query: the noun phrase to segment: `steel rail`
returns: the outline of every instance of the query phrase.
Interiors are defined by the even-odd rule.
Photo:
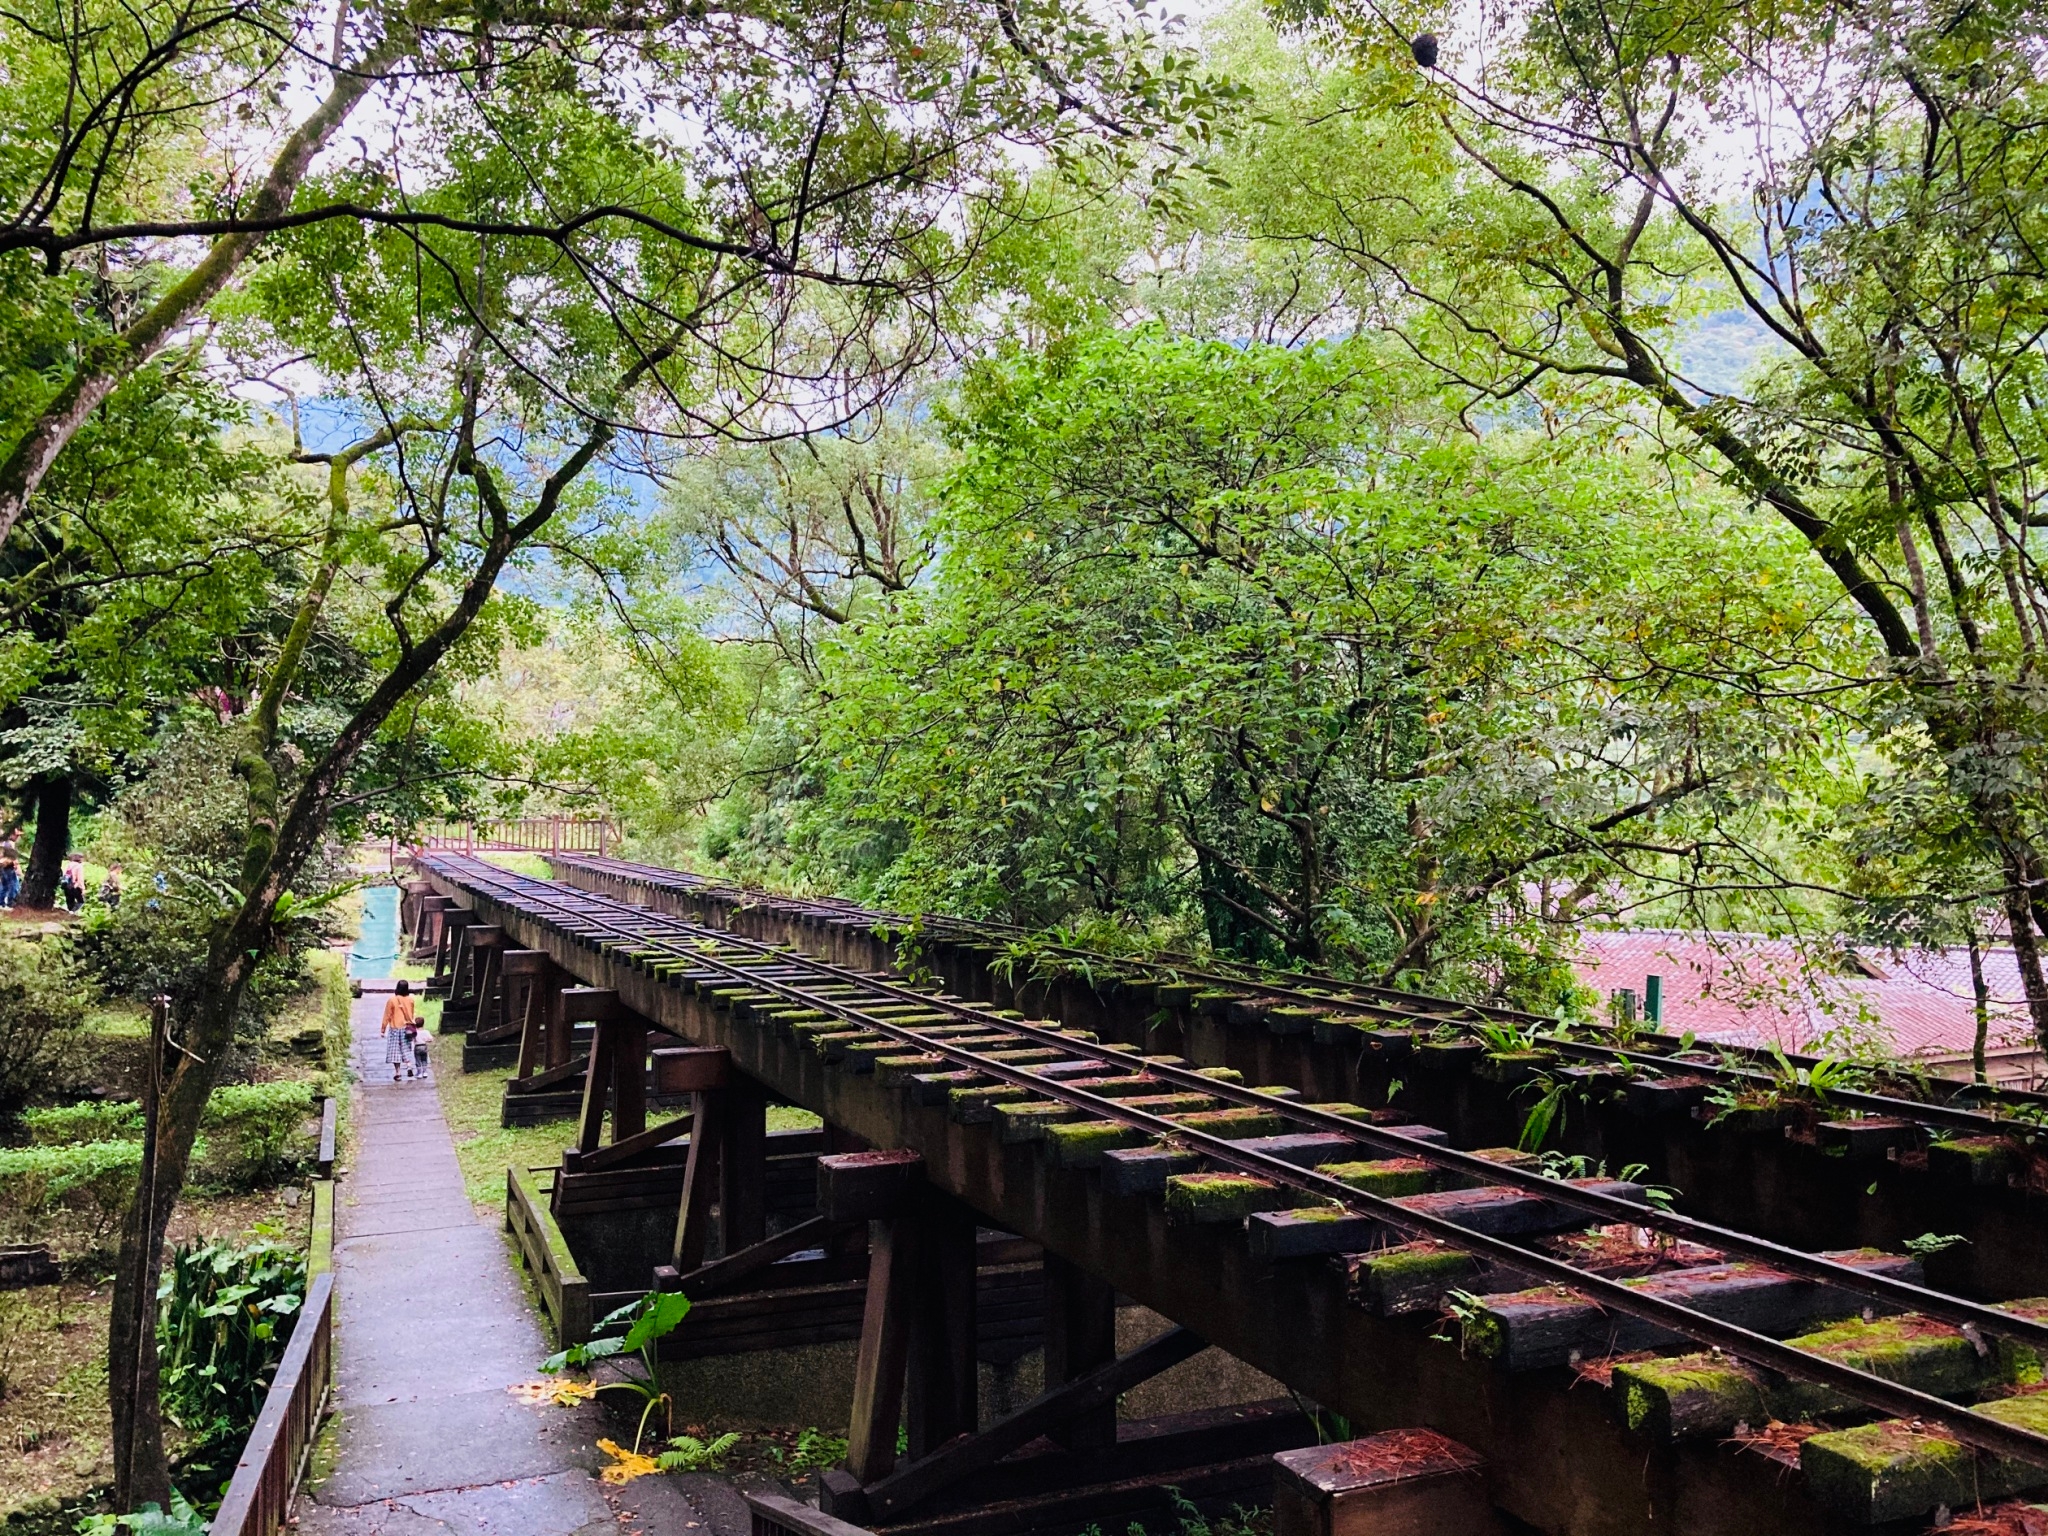
[[[1829,1387],[1882,1412],[1943,1425],[1962,1443],[2048,1467],[2048,1437],[1985,1418],[1960,1405],[1821,1357],[1559,1260],[1362,1191],[1229,1140],[1098,1095],[863,1012],[857,1005],[819,994],[716,955],[721,943],[956,1014],[977,1015],[983,1011],[868,978],[742,935],[683,922],[675,926],[698,934],[680,951],[667,938],[585,918],[587,923],[630,943],[666,947],[676,958],[707,966],[749,989],[766,991],[987,1076],[1190,1147],[1213,1159],[1511,1269],[1544,1277],[1599,1304],[1791,1377]],[[1307,1107],[1241,1090],[1254,1105],[1322,1123],[1344,1136],[1414,1149],[1413,1155],[1565,1204],[1583,1204],[1588,1198],[1617,1208],[1617,1219],[1636,1225],[1659,1225],[1642,1218],[1667,1214],[1539,1176],[1502,1177],[1520,1172],[1336,1116],[1303,1114]],[[1867,1290],[1874,1280],[1915,1303],[1908,1308],[1932,1315],[1959,1311],[1971,1325],[2019,1337],[2048,1338],[2048,1325],[1985,1308],[1703,1224],[1686,1223],[1694,1228],[1793,1259],[1814,1278]],[[1235,1086],[1079,1042],[1065,1035],[993,1016],[980,1020],[1016,1036],[1139,1070],[1168,1082],[1180,1077],[1218,1098],[1233,1097]],[[497,883],[514,892],[527,878],[514,876]],[[598,893],[576,894],[616,905]]]
[[[1455,1026],[1469,1023],[1462,1015],[1554,1029],[1557,1021],[1519,1010],[1434,998],[1333,978],[1309,977],[1341,990],[1327,994],[1292,985],[1242,966],[1243,976],[1187,967],[1166,960],[1110,956],[1072,946],[1047,945],[1048,951],[1140,970],[1163,970],[1178,977],[1213,982],[1338,1013],[1353,1009],[1368,1016]],[[929,915],[914,920],[841,903],[837,898],[784,897],[657,866],[579,855],[563,860],[659,888],[708,890],[749,897],[747,905],[828,908],[836,915],[867,918],[877,923],[920,924],[972,935],[992,929],[1029,934],[1016,925]],[[2015,1119],[1986,1110],[1851,1089],[1830,1089],[1821,1103],[1979,1134],[2003,1134],[2014,1127]],[[1627,1046],[1546,1033],[1534,1036],[1546,1045],[1585,1058],[1652,1066],[1661,1073],[1714,1077],[1767,1088],[1783,1086],[1772,1073],[1720,1062],[1675,1062],[1656,1053],[1630,1050]],[[1971,1083],[1955,1085],[1951,1098],[1982,1089],[2005,1102],[2048,1108],[2048,1094]],[[1713,1045],[1718,1052],[1740,1054],[1760,1063],[1771,1059],[1769,1052],[1752,1045]],[[1785,1059],[1795,1067],[1813,1067],[1819,1059],[1795,1053]],[[1912,1075],[1879,1066],[1867,1069],[1895,1080]]]

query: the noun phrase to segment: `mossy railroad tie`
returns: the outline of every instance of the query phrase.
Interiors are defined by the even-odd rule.
[[[1800,1444],[1800,1466],[1810,1494],[1825,1507],[1855,1524],[1872,1525],[1923,1518],[1943,1506],[1956,1509],[2048,1486],[2048,1468],[2013,1458],[1977,1454],[1938,1429],[1891,1420],[1813,1435]],[[2048,1435],[2048,1394],[2036,1392],[1987,1403],[1974,1410],[1989,1419]]]
[[[1252,1107],[1204,1109],[1196,1105],[1185,1112],[1171,1109],[1154,1112],[1167,1114],[1189,1130],[1227,1140],[1244,1140],[1274,1137],[1281,1134],[1285,1123],[1278,1114]]]
[[[1766,1402],[1766,1386],[1761,1373],[1732,1360],[1714,1354],[1697,1354],[1617,1364],[1611,1377],[1618,1407],[1628,1427],[1659,1439],[1726,1438],[1742,1424],[1760,1427],[1771,1418]]]
[[[1349,1263],[1350,1295],[1354,1304],[1382,1317],[1438,1310],[1446,1293],[1472,1285],[1481,1270],[1480,1262],[1470,1255],[1438,1242],[1418,1241],[1356,1255]]]
[[[950,1118],[961,1124],[989,1124],[992,1120],[997,1105],[1024,1102],[1032,1097],[1030,1090],[1010,1084],[997,1083],[951,1089],[946,1098]]]
[[[1294,1259],[1317,1258],[1366,1251],[1385,1229],[1375,1218],[1331,1204],[1251,1214],[1246,1227],[1249,1251],[1255,1263],[1268,1264]]]
[[[1262,1178],[1232,1173],[1194,1173],[1169,1176],[1165,1184],[1165,1209],[1170,1225],[1185,1225],[1241,1222],[1254,1212],[1280,1209],[1292,1205],[1296,1197],[1293,1191]]]
[[[812,1051],[830,1065],[844,1064],[850,1071],[861,1072],[868,1068],[875,1054],[881,1054],[880,1048],[900,1049],[900,1044],[891,1037],[864,1030],[857,1029],[847,1032],[819,1034],[810,1041]],[[870,1048],[855,1056],[848,1054],[856,1047]]]
[[[1045,1125],[1042,1132],[1052,1164],[1057,1167],[1071,1169],[1101,1167],[1108,1152],[1149,1147],[1155,1141],[1150,1132],[1138,1127],[1108,1120],[1080,1120]]]
[[[873,1064],[875,1079],[879,1085],[888,1087],[909,1086],[916,1075],[932,1073],[944,1069],[947,1058],[938,1055],[918,1053],[876,1056]]]
[[[1083,1111],[1066,1103],[1046,1100],[1030,1100],[1025,1102],[999,1103],[993,1106],[993,1118],[999,1141],[1008,1146],[1042,1139],[1047,1125],[1056,1122],[1079,1119]]]
[[[1200,1154],[1185,1148],[1141,1146],[1133,1149],[1104,1151],[1100,1157],[1104,1191],[1110,1195],[1134,1197],[1162,1194],[1171,1175],[1196,1171],[1203,1160]]]
[[[2038,1380],[2039,1362],[2030,1350],[2019,1352],[1986,1339],[1980,1347],[1956,1328],[1912,1313],[1869,1320],[1850,1320],[1786,1341],[1802,1351],[1937,1396],[1955,1399],[1970,1397],[1990,1385],[2006,1383],[2026,1369]],[[1855,1398],[1823,1385],[1788,1380],[1774,1386],[1770,1395],[1773,1415],[1791,1422],[1852,1411]]]
[[[1444,1187],[1441,1172],[1418,1158],[1389,1158],[1322,1165],[1317,1171],[1361,1192],[1388,1199],[1426,1193]]]
[[[1626,1351],[1683,1347],[1683,1336],[1651,1322],[1604,1309],[1569,1291],[1545,1285],[1521,1292],[1488,1296],[1478,1324],[1468,1333],[1467,1346],[1511,1371],[1538,1370]],[[1866,1302],[1862,1294],[1746,1263],[1716,1263],[1623,1281],[1626,1287],[1771,1337],[1786,1337],[1825,1319],[1851,1315]],[[1906,1281],[1918,1278],[1918,1266],[1909,1258],[1856,1250],[1822,1256]],[[1805,1413],[1777,1413],[1778,1418],[1805,1417]]]
[[[1556,1065],[1558,1058],[1553,1051],[1531,1050],[1485,1052],[1473,1065],[1473,1076],[1502,1087],[1515,1087],[1532,1080],[1540,1071]]]
[[[1543,1197],[1495,1187],[1406,1196],[1397,1203],[1490,1236],[1516,1236],[1565,1230],[1585,1223],[1584,1214]],[[1643,1204],[1642,1187],[1615,1180],[1566,1180],[1571,1186]]]

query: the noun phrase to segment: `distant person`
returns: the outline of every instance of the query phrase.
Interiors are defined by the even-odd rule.
[[[20,832],[18,828],[7,831],[0,839],[0,908],[11,908],[17,902],[21,888],[20,853]]]
[[[110,865],[99,890],[98,895],[99,901],[110,909],[118,909],[123,889],[123,880],[122,865],[117,862]]]
[[[59,884],[59,892],[66,910],[74,914],[82,909],[85,899],[85,875],[82,855],[73,854],[66,858],[61,869]]]
[[[416,1074],[415,1053],[417,1021],[416,1008],[407,980],[399,979],[395,986],[394,995],[387,1001],[382,1020],[386,1062],[392,1066],[394,1083],[400,1081],[402,1074]]]

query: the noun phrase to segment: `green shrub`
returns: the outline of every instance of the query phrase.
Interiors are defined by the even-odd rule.
[[[106,1101],[24,1111],[20,1117],[34,1146],[58,1146],[139,1139],[144,1128],[140,1105],[133,1101]]]
[[[314,1105],[313,1085],[306,1082],[261,1083],[216,1087],[207,1103],[201,1127],[209,1134],[212,1153],[205,1164],[215,1176],[236,1184],[252,1184],[285,1174],[304,1162],[310,1147],[301,1133]]]
[[[0,939],[0,1115],[15,1107],[46,1087],[68,1048],[78,1040],[85,1020],[85,988],[68,946],[60,940],[29,941]]]
[[[0,1149],[0,1228],[11,1241],[47,1238],[66,1217],[72,1234],[94,1246],[114,1229],[134,1187],[141,1161],[140,1140],[95,1142],[78,1145]]]
[[[159,1340],[164,1406],[199,1446],[243,1437],[254,1424],[304,1298],[306,1281],[304,1256],[280,1243],[265,1241],[244,1247],[220,1241],[178,1246],[159,1285]]]
[[[351,1018],[353,1002],[345,957],[331,951],[316,951],[307,957],[308,966],[322,994],[323,1066],[326,1092],[340,1097],[348,1080],[353,1041]]]

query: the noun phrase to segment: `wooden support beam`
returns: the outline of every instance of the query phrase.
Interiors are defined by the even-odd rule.
[[[691,1131],[694,1117],[686,1114],[663,1122],[625,1139],[619,1139],[588,1154],[572,1149],[565,1154],[564,1169],[569,1172],[594,1172],[623,1165]]]
[[[894,1465],[905,1373],[908,1359],[917,1263],[918,1223],[899,1217],[875,1221],[870,1230],[870,1262],[845,1469],[861,1486],[884,1479]]]
[[[692,1096],[693,1125],[669,1266],[680,1274],[689,1274],[704,1265],[716,1175],[717,1150],[722,1140],[720,1125],[724,1095],[720,1092],[702,1092]]]
[[[828,1154],[818,1158],[818,1210],[836,1222],[851,1223],[894,1217],[903,1209],[913,1187],[923,1183],[923,1157],[914,1151],[902,1149]]]
[[[733,1255],[758,1243],[766,1236],[767,1190],[766,1092],[757,1081],[735,1072],[729,1078],[721,1123],[720,1170],[720,1227],[723,1252]]]
[[[730,1071],[730,1051],[723,1047],[665,1047],[652,1052],[655,1091],[663,1096],[712,1091],[726,1087]]]
[[[611,989],[579,986],[561,988],[561,1020],[569,1025],[581,1022],[599,1023],[619,1018],[627,1013],[617,992]]]
[[[536,1093],[568,1083],[584,1074],[588,1058],[578,1058],[559,1065],[549,1067],[525,1079],[514,1079],[506,1084],[507,1096],[520,1096]]]
[[[632,1015],[598,1027],[611,1029],[614,1037],[611,1064],[612,1137],[615,1142],[638,1136],[647,1129],[646,1065],[648,1032],[645,1022]]]
[[[1115,1288],[1050,1251],[1043,1258],[1045,1310],[1044,1317],[1044,1386],[1049,1390],[1080,1379],[1115,1359]],[[1116,1443],[1115,1402],[1098,1405],[1050,1432],[1053,1439],[1075,1450],[1102,1449]]]
[[[974,1212],[959,1200],[927,1186],[913,1203],[913,1217],[920,1225],[906,1393],[907,1447],[911,1457],[925,1456],[957,1436],[974,1434],[978,1421],[978,1376],[976,1362],[976,1285],[978,1221]],[[1113,1402],[1110,1441],[1114,1440]]]
[[[587,1062],[583,1096],[575,1145],[577,1151],[587,1154],[597,1151],[601,1144],[604,1115],[613,1082],[613,1062],[619,1050],[619,1025],[609,1019],[596,1023],[590,1055]]]
[[[1206,1347],[1205,1341],[1185,1328],[1173,1328],[1124,1355],[1069,1383],[1047,1391],[978,1435],[960,1437],[927,1456],[871,1482],[860,1490],[863,1514],[854,1514],[839,1505],[855,1501],[835,1497],[833,1513],[849,1518],[893,1519],[934,1494],[987,1467],[1060,1424],[1067,1423],[1106,1403],[1112,1406],[1120,1394],[1192,1357]],[[851,1454],[846,1469],[858,1476]],[[869,1294],[871,1306],[876,1289],[871,1276]]]
[[[539,1069],[544,1061],[545,1042],[544,1035],[548,995],[560,987],[550,979],[558,968],[544,950],[508,950],[503,960],[509,984],[516,981],[521,990],[518,1014],[520,1045],[514,1074],[515,1080],[526,1078]]]
[[[694,1299],[728,1290],[761,1270],[793,1254],[823,1246],[836,1229],[834,1224],[821,1217],[813,1217],[685,1275],[664,1267],[657,1270],[658,1289],[679,1290]]]

